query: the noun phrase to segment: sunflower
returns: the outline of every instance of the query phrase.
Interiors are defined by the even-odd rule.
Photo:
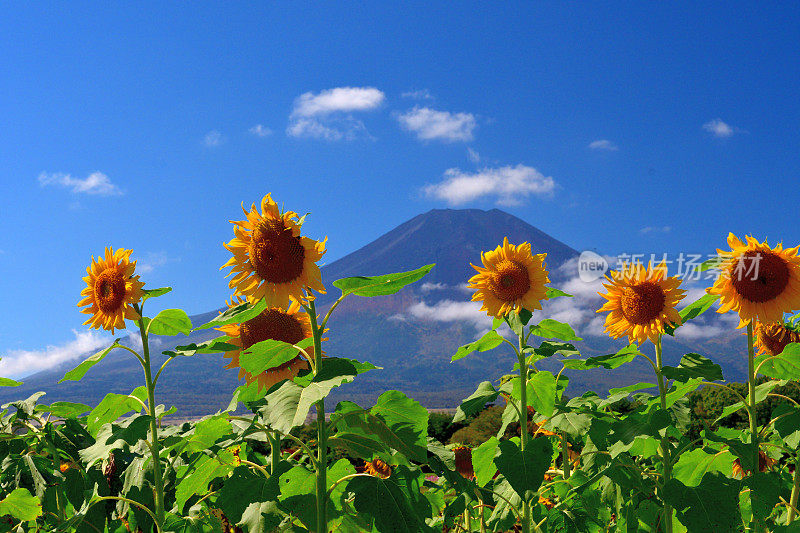
[[[547,299],[545,284],[550,282],[544,261],[546,254],[532,254],[530,244],[525,242],[517,246],[508,243],[508,239],[504,238],[503,244],[492,251],[480,254],[483,268],[470,264],[479,273],[469,278],[469,288],[476,289],[471,301],[482,301],[481,310],[485,310],[491,316],[500,318],[514,310],[525,309],[532,311],[541,308],[540,300]]]
[[[81,292],[82,298],[77,305],[86,307],[80,312],[93,315],[83,323],[95,329],[101,328],[112,331],[125,328],[125,319],[136,320],[142,318],[132,305],[142,299],[144,283],[139,281],[139,275],[134,276],[136,261],[130,261],[131,250],[119,249],[115,252],[112,248],[106,246],[104,258],[92,258],[91,264],[87,269],[88,276],[83,278],[87,285]]]
[[[455,457],[455,467],[457,472],[465,478],[470,479],[475,476],[474,471],[472,457],[472,452],[471,447],[460,445],[453,448],[453,450]]]
[[[236,293],[258,300],[265,299],[270,306],[285,307],[289,304],[290,297],[298,301],[305,301],[304,289],[309,288],[321,293],[325,292],[317,262],[325,252],[325,240],[316,241],[300,235],[302,221],[294,211],[281,212],[268,193],[261,201],[260,212],[254,203],[249,212],[242,207],[247,220],[233,221],[235,237],[224,246],[234,255],[220,268],[232,267],[229,285]]]
[[[773,467],[775,463],[775,460],[769,457],[763,450],[759,449],[759,456],[758,467],[760,472],[765,472]],[[738,456],[732,463],[732,477],[739,479],[743,479],[746,475],[750,475],[752,472],[748,469],[744,469]]]
[[[606,319],[605,330],[613,339],[627,335],[630,343],[635,342],[641,344],[649,338],[654,344],[664,332],[665,325],[676,325],[681,323],[681,319],[675,308],[686,292],[678,288],[681,282],[678,277],[666,277],[666,266],[663,262],[654,268],[649,263],[646,269],[640,264],[622,264],[618,271],[613,271],[606,278],[612,283],[602,285],[608,290],[607,294],[598,293],[608,301],[596,312],[610,312]]]
[[[365,472],[370,475],[382,478],[383,479],[387,479],[391,476],[392,470],[390,466],[382,460],[377,458],[372,461],[365,463]]]
[[[731,232],[726,240],[731,248],[729,252],[717,250],[723,261],[720,266],[721,274],[707,292],[720,296],[721,304],[718,312],[723,313],[733,310],[740,315],[739,329],[756,319],[766,324],[781,322],[784,313],[800,308],[800,257],[797,256],[799,247],[784,249],[780,243],[774,248],[769,247],[766,241],[762,244],[750,236],[745,237],[747,244],[743,243]]]
[[[268,307],[257,316],[240,324],[231,324],[215,328],[231,338],[226,342],[241,348],[224,353],[224,357],[232,359],[225,368],[239,368],[238,379],[244,378],[248,384],[257,381],[259,388],[269,389],[273,385],[285,379],[293,379],[301,370],[310,368],[308,362],[300,353],[291,360],[274,368],[268,369],[255,376],[241,367],[240,360],[241,352],[262,341],[272,339],[294,344],[312,336],[310,319],[306,312],[299,312],[300,304],[294,300],[288,310],[278,307]],[[232,308],[242,303],[241,298],[228,303],[228,307]],[[315,356],[313,346],[304,349],[310,358]]]
[[[756,322],[754,328],[754,344],[760,354],[779,355],[789,343],[800,343],[800,332],[786,324],[781,323],[767,324]]]

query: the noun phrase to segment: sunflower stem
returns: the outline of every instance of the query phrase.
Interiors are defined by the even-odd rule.
[[[666,503],[664,496],[666,486],[671,477],[672,471],[672,463],[670,455],[667,435],[665,433],[661,440],[660,447],[660,452],[663,463],[663,470],[662,499],[664,506],[664,530],[668,533],[672,533],[672,507]],[[660,400],[661,409],[667,411],[666,398],[666,386],[663,374],[662,349],[661,336],[659,335],[655,343],[656,361],[656,371]]]
[[[278,463],[280,459],[281,441],[280,435],[277,431],[273,432],[269,435],[270,447],[270,471],[271,475],[276,475]]]
[[[520,436],[521,450],[524,451],[528,442],[529,436],[528,432],[527,385],[527,371],[528,369],[523,350],[524,348],[524,335],[519,335],[517,354],[519,364],[520,380]],[[527,499],[523,498],[522,502],[523,506],[523,513],[522,532],[529,533],[531,520],[530,515],[530,507]]]
[[[150,417],[151,442],[150,446],[152,455],[153,470],[154,478],[154,490],[155,518],[158,529],[161,530],[165,520],[164,499],[164,491],[160,460],[160,447],[158,437],[158,427],[155,410],[155,383],[152,377],[151,363],[149,349],[148,335],[141,317],[137,322],[140,332],[143,349],[143,366],[148,396],[148,413]]]
[[[747,326],[748,348],[748,407],[747,409],[749,417],[752,449],[752,468],[751,473],[754,475],[759,469],[759,450],[758,427],[756,415],[756,376],[754,360],[754,343],[753,324],[751,319]],[[751,523],[751,530],[756,531],[761,531],[764,529],[759,520],[754,513]]]
[[[316,402],[318,439],[317,450],[316,477],[316,489],[317,533],[328,533],[326,512],[327,508],[327,434],[324,398]],[[309,298],[309,315],[311,322],[312,332],[314,343],[314,355],[315,361],[314,370],[316,376],[322,369],[322,354],[321,343],[322,331],[318,324],[314,300]]]
[[[798,497],[800,496],[800,465],[797,459],[795,461],[793,477],[793,487],[791,492],[789,509],[787,519],[787,525],[791,524],[795,520],[798,501]]]

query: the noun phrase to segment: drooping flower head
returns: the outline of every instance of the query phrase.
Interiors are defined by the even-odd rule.
[[[633,264],[623,263],[617,271],[611,271],[607,279],[611,282],[603,285],[607,290],[606,294],[598,293],[608,301],[596,312],[609,312],[605,325],[605,330],[613,339],[627,335],[629,342],[641,344],[649,339],[655,344],[667,325],[677,325],[682,322],[675,306],[684,297],[685,291],[678,288],[681,282],[678,277],[666,277],[666,266],[664,262],[654,268],[650,263],[647,268],[639,263]]]
[[[298,375],[301,370],[310,368],[308,362],[301,353],[289,361],[274,368],[270,368],[255,376],[241,367],[240,356],[243,351],[260,342],[267,340],[276,340],[292,344],[296,344],[301,341],[312,336],[310,319],[307,313],[300,311],[300,304],[293,301],[290,308],[268,307],[258,315],[240,324],[231,324],[215,328],[230,337],[229,343],[241,348],[224,353],[224,357],[231,359],[230,363],[224,368],[239,368],[238,379],[244,378],[248,384],[257,381],[260,389],[269,389],[273,385],[285,379],[291,379]],[[227,303],[230,309],[242,303],[241,298]],[[314,347],[304,348],[310,357],[314,357]]]
[[[132,306],[142,298],[144,283],[139,281],[139,276],[134,274],[136,261],[130,261],[131,250],[121,249],[114,250],[107,246],[104,258],[92,256],[91,264],[87,269],[87,276],[83,278],[87,285],[81,292],[82,298],[77,305],[85,308],[80,312],[93,315],[83,323],[95,329],[101,328],[112,331],[125,328],[125,319],[138,320],[140,316]]]
[[[774,466],[775,460],[768,456],[764,451],[759,448],[759,459],[758,463],[759,472],[766,472]],[[738,456],[732,463],[732,477],[739,479],[742,479],[752,473],[750,469],[744,469]]]
[[[373,476],[379,477],[383,479],[388,479],[391,475],[392,471],[391,466],[386,463],[382,460],[376,457],[373,461],[365,463],[365,472]]]
[[[738,313],[740,318],[739,329],[754,320],[769,324],[782,322],[783,314],[800,308],[800,257],[797,256],[799,247],[783,249],[781,242],[774,248],[769,247],[766,241],[762,243],[750,236],[745,236],[746,245],[730,232],[727,242],[732,251],[717,250],[723,261],[720,266],[721,274],[707,292],[721,296],[719,313],[734,311]]]
[[[482,308],[491,316],[500,318],[515,310],[526,309],[530,311],[541,309],[541,300],[547,299],[545,284],[550,282],[544,261],[546,253],[532,255],[531,246],[528,242],[517,245],[509,244],[508,239],[504,238],[503,244],[492,251],[481,253],[482,267],[471,265],[478,273],[469,279],[469,288],[476,289],[471,301],[482,301]]]
[[[754,345],[760,354],[779,355],[789,343],[800,343],[800,332],[786,324],[782,323],[764,324],[760,322],[756,322],[754,328]]]
[[[309,288],[321,293],[325,292],[317,262],[325,252],[325,240],[316,241],[301,235],[301,221],[296,213],[291,211],[281,212],[268,193],[262,200],[259,210],[254,203],[249,212],[243,208],[246,220],[233,222],[235,237],[224,246],[234,255],[220,268],[232,267],[229,285],[237,293],[256,300],[264,299],[269,306],[286,307],[291,297],[298,301],[305,301],[304,289]]]
[[[465,478],[470,479],[475,476],[472,458],[472,450],[469,446],[460,445],[453,448],[453,450],[455,457],[455,467],[457,472]]]

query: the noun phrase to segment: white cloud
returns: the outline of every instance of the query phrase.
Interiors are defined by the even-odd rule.
[[[471,162],[476,163],[480,162],[481,157],[479,153],[471,148],[467,148],[468,153],[468,157]]]
[[[449,287],[445,284],[441,283],[437,283],[425,282],[420,287],[421,292],[428,292],[436,290],[444,290]]]
[[[616,151],[619,149],[617,145],[612,142],[613,141],[603,139],[593,141],[589,144],[589,148],[593,150],[606,151]]]
[[[448,169],[444,174],[445,179],[442,183],[426,185],[423,189],[423,193],[430,197],[443,200],[452,205],[460,205],[481,197],[492,196],[496,197],[496,203],[500,205],[519,205],[531,195],[546,197],[553,194],[556,184],[552,177],[546,177],[534,168],[519,164],[513,167],[509,166],[494,168],[486,168],[474,173],[467,173],[455,168]]]
[[[703,129],[709,132],[718,138],[727,138],[733,136],[737,129],[721,120],[719,117],[703,124]]]
[[[80,332],[73,330],[75,339],[60,346],[48,346],[44,349],[36,351],[18,350],[9,350],[0,361],[0,376],[21,377],[42,370],[51,368],[65,362],[96,351],[109,345],[111,341],[108,337],[93,331]]]
[[[445,111],[439,111],[424,107],[415,107],[404,114],[400,114],[397,118],[403,128],[416,134],[419,140],[429,140],[438,139],[451,142],[458,141],[471,141],[473,137],[473,131],[477,125],[475,116],[469,113],[452,113]]]
[[[307,92],[296,98],[286,132],[288,136],[316,138],[332,141],[344,139],[350,140],[367,133],[364,124],[353,117],[350,113],[368,111],[376,109],[385,101],[385,93],[373,87],[339,87],[315,93]]]
[[[417,90],[404,92],[401,95],[402,98],[405,98],[419,100],[433,100],[434,98],[428,89]]]
[[[273,134],[273,132],[270,128],[266,127],[261,124],[257,124],[249,129],[249,133],[262,138],[266,137]]]
[[[72,193],[106,196],[121,195],[122,191],[115,185],[110,180],[104,173],[99,172],[95,172],[91,174],[84,179],[74,178],[69,174],[61,173],[47,173],[43,172],[38,176],[38,180],[41,186],[48,186],[52,185],[70,189]]]
[[[161,251],[159,252],[147,252],[144,258],[137,260],[136,271],[139,274],[145,274],[153,272],[157,268],[165,265],[168,263],[178,261],[179,259],[169,257],[166,252]]]
[[[448,300],[439,301],[433,305],[429,305],[421,301],[410,306],[408,310],[409,314],[416,319],[423,321],[450,322],[466,322],[472,324],[478,331],[488,331],[491,326],[491,318],[487,317],[486,312],[480,311],[481,303],[469,301],[463,302]]]
[[[671,232],[672,228],[671,226],[648,226],[640,229],[639,232],[640,234],[657,233],[667,233]]]
[[[203,142],[206,147],[216,147],[220,145],[225,141],[224,137],[221,132],[216,130],[212,130],[207,133],[203,138]]]

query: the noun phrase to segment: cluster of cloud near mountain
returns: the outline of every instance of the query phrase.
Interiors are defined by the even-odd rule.
[[[520,164],[514,166],[507,166],[496,168],[486,168],[473,172],[465,172],[456,168],[445,170],[443,182],[425,186],[423,191],[427,196],[443,200],[452,205],[461,205],[481,197],[494,196],[498,205],[517,205],[530,196],[550,197],[556,189],[556,183],[552,177],[547,177],[533,167]]]
[[[109,337],[93,331],[79,332],[73,329],[74,339],[59,346],[50,345],[43,350],[8,350],[0,361],[0,376],[13,377],[21,377],[42,370],[55,367],[62,363],[108,346],[110,342]]]

